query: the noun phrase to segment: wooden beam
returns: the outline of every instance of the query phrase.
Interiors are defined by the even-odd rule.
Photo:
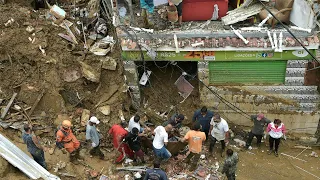
[[[31,108],[31,109],[28,114],[28,116],[31,116],[34,110],[43,96],[45,92],[45,90],[44,88],[38,96],[35,102]]]
[[[10,100],[5,109],[1,115],[1,120],[4,119],[7,114],[9,110],[9,109],[13,103],[14,100],[17,95],[17,93],[14,93]]]

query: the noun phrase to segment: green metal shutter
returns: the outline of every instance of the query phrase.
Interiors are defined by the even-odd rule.
[[[287,61],[227,61],[229,62],[221,61],[210,61],[209,64],[209,81],[211,85],[239,85],[262,84],[268,85],[272,84],[284,84],[285,80],[286,70]]]

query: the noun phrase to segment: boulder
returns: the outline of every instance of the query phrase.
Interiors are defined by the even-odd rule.
[[[110,116],[110,106],[108,105],[100,107],[99,106],[98,111],[99,111],[103,114],[108,116],[109,114]]]
[[[100,81],[100,77],[101,73],[100,70],[101,64],[100,67],[98,68],[99,70],[99,71],[94,68],[91,66],[85,63],[80,61],[81,68],[83,76],[87,79],[93,82],[98,82]]]
[[[117,64],[116,60],[111,57],[106,57],[106,58],[102,60],[102,67],[103,69],[112,70],[116,70]]]

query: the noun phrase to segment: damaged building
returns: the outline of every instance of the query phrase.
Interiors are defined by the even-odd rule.
[[[247,1],[238,8],[227,12],[233,6],[238,6],[227,1],[219,0],[212,2],[195,2],[191,5],[189,1],[183,1],[183,25],[179,28],[162,14],[170,13],[162,3],[155,0],[156,7],[153,16],[155,22],[153,27],[146,28],[142,22],[140,26],[130,24],[130,20],[134,19],[139,22],[140,14],[140,8],[130,3],[119,1],[113,5],[119,9],[119,11],[114,10],[114,23],[119,23],[117,30],[121,43],[122,55],[128,83],[133,92],[136,102],[141,102],[140,93],[146,82],[141,83],[140,79],[153,72],[145,70],[140,71],[139,67],[149,63],[169,62],[171,66],[184,64],[196,70],[192,76],[201,80],[194,90],[199,91],[200,97],[199,105],[206,105],[222,113],[231,121],[241,125],[249,125],[250,121],[241,111],[250,114],[263,112],[272,119],[276,117],[283,119],[289,130],[296,132],[315,133],[319,122],[319,104],[320,96],[317,90],[319,83],[319,64],[315,59],[319,45],[319,37],[314,31],[317,21],[318,4],[305,1],[292,1],[294,0],[264,2],[254,1]],[[280,21],[286,24],[287,29],[280,25],[275,18],[263,7],[268,7]],[[219,96],[231,103],[233,108],[224,103]],[[189,15],[194,8],[194,16]],[[195,13],[201,9],[203,13]],[[182,74],[185,70],[180,68]],[[125,29],[123,25],[127,25]]]

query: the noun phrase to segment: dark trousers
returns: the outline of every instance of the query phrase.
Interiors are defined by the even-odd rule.
[[[188,170],[193,171],[196,169],[197,165],[198,162],[200,157],[200,153],[196,153],[190,152],[190,153],[186,158],[186,162],[188,165],[191,161],[190,168],[190,169]],[[192,162],[191,160],[192,158]]]
[[[93,148],[89,151],[90,155],[94,156],[95,155],[99,156],[101,158],[105,157],[104,156],[103,152],[100,150],[100,143],[99,145]]]
[[[209,152],[212,152],[214,147],[217,140],[217,139],[211,136],[210,137],[210,141]],[[222,154],[225,148],[225,141],[223,140],[220,141],[221,145],[221,149],[222,148],[221,152]]]
[[[226,174],[228,180],[235,180],[235,173],[230,173],[232,174]]]
[[[273,150],[274,143],[275,145],[275,152],[278,152],[278,150],[280,142],[280,138],[272,138],[270,135],[269,138],[269,142],[270,150]]]
[[[40,165],[44,168],[47,169],[46,162],[45,163],[44,151],[42,150],[37,151],[35,154],[31,154],[34,160]]]
[[[252,133],[250,130],[249,135],[249,136],[246,143],[246,145],[247,149],[250,145],[251,146],[252,141],[254,137],[254,135],[257,139],[257,146],[260,147],[262,138],[262,135],[259,135]]]

